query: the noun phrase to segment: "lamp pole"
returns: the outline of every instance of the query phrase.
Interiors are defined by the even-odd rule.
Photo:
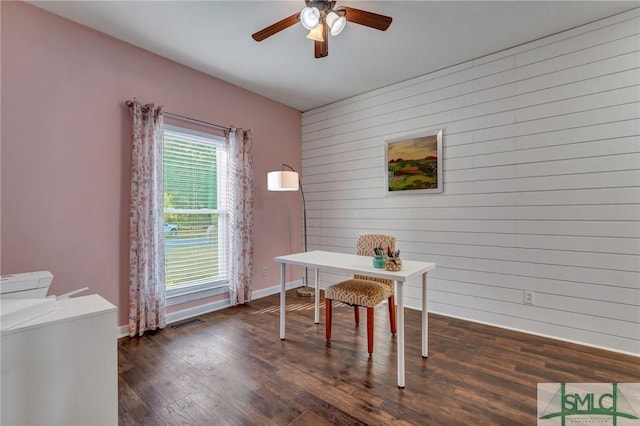
[[[306,202],[302,184],[299,177],[298,182],[302,198],[303,208],[303,251],[307,253],[307,230],[306,207]],[[303,287],[297,289],[297,294],[301,296],[315,296],[315,291],[308,284],[308,271],[306,267],[304,268],[303,283]],[[282,163],[282,166],[287,168],[296,173],[298,172],[292,167],[288,164]]]

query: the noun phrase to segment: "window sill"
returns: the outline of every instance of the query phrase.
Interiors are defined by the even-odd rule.
[[[193,301],[226,293],[228,293],[228,283],[224,282],[225,283],[216,282],[215,284],[206,286],[194,286],[171,289],[167,289],[166,304],[167,306],[171,306],[185,303]]]

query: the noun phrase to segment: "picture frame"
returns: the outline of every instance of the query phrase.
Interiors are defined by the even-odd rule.
[[[401,195],[431,193],[440,193],[444,192],[443,171],[443,156],[442,149],[444,129],[430,131],[387,140],[385,144],[385,163],[386,171],[385,188],[386,195]]]

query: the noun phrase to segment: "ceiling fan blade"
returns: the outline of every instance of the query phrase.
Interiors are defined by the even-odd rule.
[[[255,41],[259,42],[289,27],[299,22],[299,13],[296,13],[273,24],[253,34],[252,37]]]
[[[315,58],[322,58],[328,56],[328,26],[325,24],[322,29],[322,34],[324,41],[320,42],[321,41],[314,41],[314,48]]]
[[[345,18],[346,16],[347,21],[362,25],[383,31],[386,31],[392,22],[392,18],[390,17],[362,10],[349,7],[340,7],[346,11]]]

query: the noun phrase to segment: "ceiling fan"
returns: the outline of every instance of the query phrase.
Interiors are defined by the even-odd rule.
[[[387,30],[392,21],[391,17],[349,7],[342,6],[335,10],[336,1],[316,0],[305,0],[306,7],[300,12],[283,19],[253,34],[252,37],[255,41],[259,42],[299,22],[310,32],[306,37],[314,40],[314,46],[315,58],[320,58],[328,56],[328,34],[335,36],[341,32],[348,21],[383,31]]]

